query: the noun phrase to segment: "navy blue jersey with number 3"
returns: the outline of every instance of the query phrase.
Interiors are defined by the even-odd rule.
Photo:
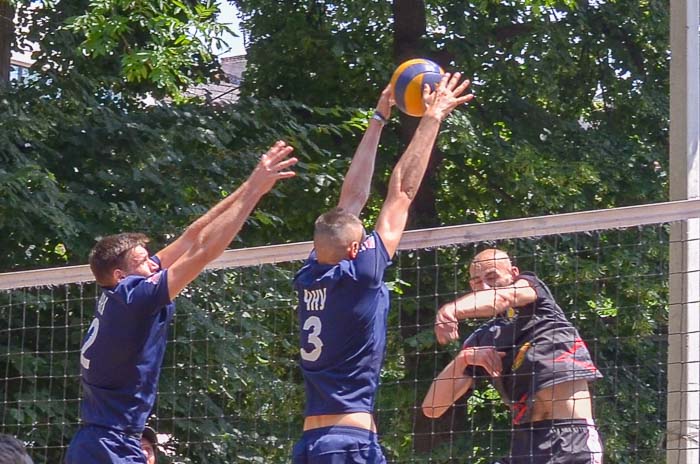
[[[130,276],[122,280],[112,289],[103,288],[97,306],[94,317],[83,342],[80,359],[83,400],[81,404],[81,418],[84,423],[129,433],[141,434],[155,401],[159,376],[164,356],[168,327],[174,313],[174,305],[169,298],[167,280],[167,270],[161,270],[148,277]]]
[[[301,332],[300,341],[301,368],[304,376],[306,395],[306,416],[355,412],[373,412],[380,371],[384,359],[386,342],[386,323],[389,307],[389,295],[384,280],[384,272],[391,261],[379,235],[374,232],[363,241],[355,260],[346,259],[334,265],[318,264],[314,251],[295,277],[294,284],[299,299],[298,314]]]

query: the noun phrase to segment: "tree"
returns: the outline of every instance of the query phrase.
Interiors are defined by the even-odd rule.
[[[377,96],[397,63],[416,53],[471,75],[477,100],[449,119],[437,144],[429,183],[423,189],[412,227],[477,222],[656,201],[666,197],[668,4],[659,0],[603,2],[536,0],[525,2],[387,1],[238,2],[249,44],[242,100],[233,107],[215,108],[181,100],[179,91],[191,82],[207,81],[218,65],[206,57],[220,29],[212,24],[216,10],[202,2],[110,2],[61,2],[41,10],[28,35],[42,46],[33,84],[1,89],[0,108],[9,116],[0,127],[0,226],[3,270],[82,263],[96,236],[128,229],[145,231],[160,245],[240,181],[261,149],[279,137],[293,142],[302,161],[298,178],[264,200],[235,246],[309,240],[314,217],[335,203],[342,177]],[[181,304],[168,359],[188,359],[187,368],[164,371],[157,415],[164,430],[174,434],[178,456],[191,460],[284,462],[300,421],[301,392],[289,281],[294,265],[213,273],[191,289],[191,298]],[[629,462],[630,442],[648,450],[662,436],[658,423],[659,368],[651,362],[664,353],[652,339],[665,333],[665,287],[655,280],[643,288],[636,284],[642,277],[664,272],[663,228],[654,242],[645,231],[502,243],[528,257],[520,266],[533,268],[556,288],[584,334],[599,333],[597,361],[614,372],[600,387],[599,414],[604,421],[610,462]],[[490,426],[507,428],[507,413],[492,413],[493,392],[486,389],[455,409],[456,422],[445,421],[442,431],[456,427],[456,434],[434,434],[434,442],[414,440],[416,381],[427,382],[436,371],[431,324],[436,304],[466,289],[463,264],[469,257],[470,246],[440,253],[401,253],[402,271],[389,277],[401,301],[390,322],[416,321],[392,332],[380,400],[380,429],[394,431],[383,438],[391,459],[450,459],[449,446],[482,460],[484,440],[459,431],[467,413],[485,434]],[[46,418],[75,424],[77,411],[66,411],[64,399],[77,397],[77,382],[63,387],[51,377],[60,371],[74,380],[78,359],[50,357],[54,349],[63,354],[80,346],[82,309],[72,306],[84,289],[72,286],[46,295],[2,295],[2,308],[21,300],[27,320],[0,315],[0,353],[10,353],[5,369],[6,414],[19,431],[45,450],[47,462],[56,462],[72,430]],[[416,123],[401,115],[384,132],[367,224],[376,218],[388,175]],[[170,96],[171,106],[143,107],[143,95]],[[599,275],[630,275],[639,279],[595,280]],[[642,254],[631,251],[638,242],[653,244]],[[496,448],[506,446],[507,437],[493,435]],[[68,327],[48,338],[43,331],[55,327]],[[182,32],[191,28],[203,34],[193,38]]]

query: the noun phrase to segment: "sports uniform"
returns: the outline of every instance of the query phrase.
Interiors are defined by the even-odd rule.
[[[156,398],[158,381],[165,352],[168,328],[174,313],[175,305],[170,301],[167,282],[167,270],[160,270],[148,277],[134,275],[124,278],[113,288],[104,288],[96,306],[95,316],[84,339],[81,351],[81,380],[83,395],[81,406],[82,426],[71,442],[66,457],[66,464],[109,463],[147,463],[139,445],[141,435]],[[151,257],[154,262],[161,266],[157,257]]]
[[[597,464],[602,462],[602,447],[594,424],[585,420],[571,419],[531,422],[532,406],[537,392],[561,383],[579,380],[593,381],[602,378],[576,328],[571,324],[555,301],[548,287],[532,273],[522,272],[515,280],[527,280],[536,293],[536,301],[523,307],[511,309],[480,327],[464,342],[464,347],[495,346],[497,351],[507,353],[502,361],[504,368],[499,379],[492,382],[504,401],[511,408],[514,427],[510,458],[499,462],[514,464],[533,464],[578,463]],[[482,368],[469,366],[464,373],[474,378],[486,374]]]
[[[386,323],[389,307],[389,292],[383,280],[384,272],[391,261],[379,235],[374,232],[363,240],[356,258],[343,260],[333,265],[319,264],[314,251],[295,277],[294,284],[299,297],[298,314],[301,331],[300,343],[301,365],[306,391],[305,416],[359,412],[373,412],[380,371],[384,359],[386,340]],[[336,426],[306,431],[294,448],[293,459],[295,463],[381,463],[385,461],[375,433],[359,428]]]

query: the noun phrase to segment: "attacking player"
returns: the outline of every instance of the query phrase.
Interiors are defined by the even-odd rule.
[[[458,320],[470,318],[492,318],[469,337],[456,357],[434,380],[423,402],[424,415],[434,418],[439,417],[457,400],[473,387],[473,377],[486,374],[511,410],[513,426],[510,456],[497,462],[507,464],[602,464],[602,446],[594,421],[588,383],[603,377],[592,361],[586,346],[575,327],[570,323],[545,284],[534,273],[518,271],[504,251],[489,248],[476,255],[469,268],[472,292],[442,306],[436,317],[435,330],[438,341],[443,344],[458,338]]]
[[[372,142],[358,148],[343,185],[338,207],[321,215],[315,222],[313,251],[305,264],[297,274],[294,283],[299,298],[298,315],[301,329],[300,344],[301,364],[306,390],[306,404],[303,436],[293,450],[294,463],[385,463],[377,438],[373,411],[380,370],[385,354],[386,322],[389,306],[389,294],[384,282],[384,272],[397,248],[407,220],[409,207],[415,197],[425,172],[431,151],[441,123],[454,108],[470,100],[472,95],[461,96],[470,82],[465,81],[460,84],[460,73],[445,75],[433,93],[426,85],[423,93],[426,109],[412,140],[393,171],[389,183],[387,196],[378,217],[375,231],[366,236],[358,216],[368,198],[378,136]],[[385,89],[379,103],[380,119],[386,119],[389,109],[389,90]],[[371,120],[368,133],[377,133],[376,122]]]
[[[279,180],[293,177],[295,173],[286,169],[296,164],[296,158],[288,158],[293,149],[280,140],[265,153],[247,180],[234,192],[190,225],[177,240],[150,258],[146,248],[147,236],[136,233],[123,233],[102,238],[91,251],[89,260],[96,282],[102,289],[93,320],[84,339],[80,357],[83,398],[81,404],[81,426],[68,448],[66,459],[67,464],[108,463],[146,463],[140,440],[145,424],[154,404],[165,350],[168,327],[174,313],[174,299],[188,284],[196,278],[208,263],[220,256],[238,232],[257,203]]]

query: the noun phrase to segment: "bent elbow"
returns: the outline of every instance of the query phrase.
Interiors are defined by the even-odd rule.
[[[425,405],[425,403],[422,407],[422,411],[425,416],[429,418],[434,419],[438,418],[443,414],[444,410],[444,408],[439,408],[432,405]]]

